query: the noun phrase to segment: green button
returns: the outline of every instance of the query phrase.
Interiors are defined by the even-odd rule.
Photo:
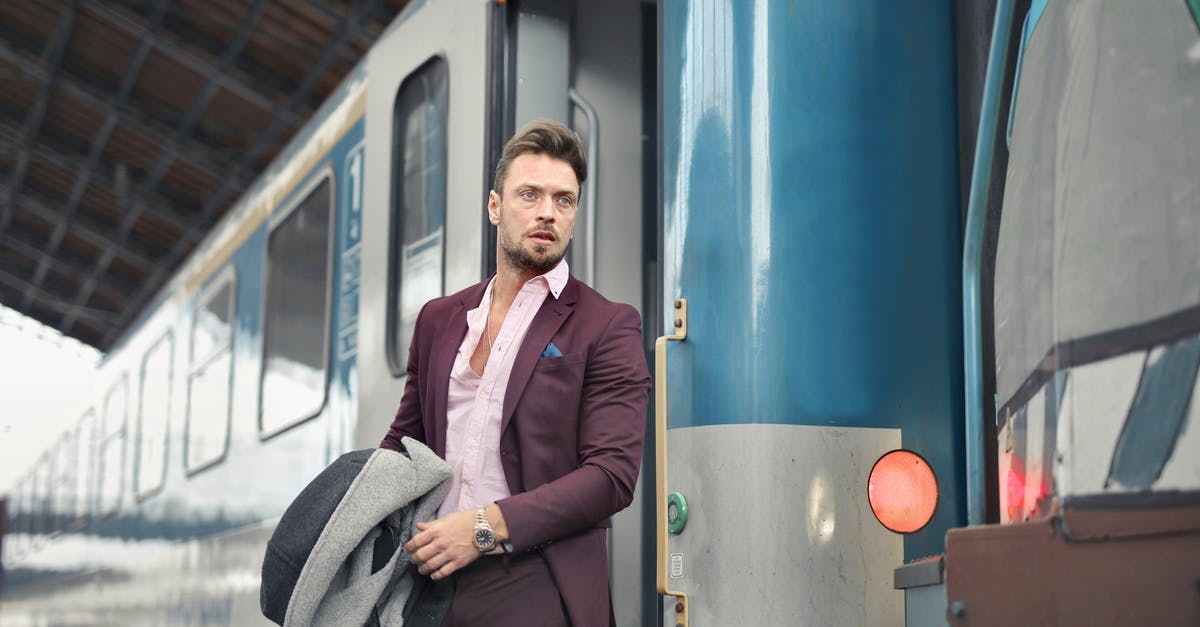
[[[688,515],[688,507],[686,497],[680,492],[671,492],[668,497],[667,502],[667,513],[668,531],[672,534],[679,535],[686,526]]]

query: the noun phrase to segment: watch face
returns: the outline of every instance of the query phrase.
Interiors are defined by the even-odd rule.
[[[496,541],[494,531],[487,529],[476,529],[475,532],[474,541],[477,548],[482,551],[490,550],[494,548]]]

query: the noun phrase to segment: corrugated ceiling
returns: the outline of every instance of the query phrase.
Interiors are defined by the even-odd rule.
[[[285,145],[353,67],[408,0],[4,0],[0,10],[0,302],[103,351],[110,349],[202,237]]]

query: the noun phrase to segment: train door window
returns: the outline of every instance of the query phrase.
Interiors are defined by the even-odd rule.
[[[332,176],[323,176],[302,200],[279,218],[272,226],[268,240],[265,283],[263,361],[260,401],[259,430],[262,437],[269,437],[318,414],[325,404],[329,353],[329,299],[330,295],[333,191]]]
[[[48,524],[50,504],[50,461],[48,455],[44,454],[37,463],[34,473],[33,490],[34,509],[32,530],[36,537],[48,533],[50,528]]]
[[[19,556],[24,552],[27,536],[25,525],[26,518],[25,511],[25,504],[26,483],[22,481],[14,487],[8,507],[8,520],[5,528],[7,537],[0,537],[0,542],[4,549],[4,555],[0,556],[0,564],[13,564],[13,558]]]
[[[34,530],[31,525],[32,519],[30,515],[34,509],[32,505],[34,491],[30,489],[31,482],[27,473],[20,483],[20,490],[17,494],[17,518],[14,528],[20,541],[16,548],[22,553],[29,548],[30,534]]]
[[[77,467],[75,475],[75,514],[80,520],[92,515],[95,491],[95,455],[96,415],[93,410],[88,410],[81,418],[76,429],[75,443],[76,447],[76,458]]]
[[[54,530],[64,530],[68,528],[74,508],[74,483],[73,478],[75,466],[74,454],[76,452],[73,433],[67,432],[54,448],[52,476],[52,494],[53,502],[52,506],[53,526]]]
[[[25,538],[21,548],[27,551],[31,546],[35,529],[35,482],[33,473],[28,473],[23,482],[23,490],[21,504],[21,523],[20,530]]]
[[[136,452],[135,493],[140,500],[152,495],[162,487],[165,478],[168,437],[168,423],[172,376],[173,336],[168,332],[151,347],[144,357],[141,368],[141,381],[136,438]]]
[[[127,379],[123,376],[109,391],[105,398],[99,437],[99,463],[97,515],[102,517],[114,514],[120,503],[123,480],[122,476],[128,402]]]
[[[435,57],[416,70],[400,84],[394,106],[392,194],[388,328],[388,360],[394,376],[403,376],[407,362],[408,349],[417,315],[426,301],[442,295],[444,278],[444,232],[446,205],[447,163],[448,70],[445,59]]]
[[[188,377],[188,393],[184,463],[189,473],[197,472],[218,462],[224,456],[228,443],[231,403],[233,324],[236,307],[234,267],[230,266],[198,296],[192,327]]]

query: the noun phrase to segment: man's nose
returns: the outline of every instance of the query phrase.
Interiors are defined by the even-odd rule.
[[[553,222],[555,218],[555,210],[553,198],[543,197],[538,201],[536,208],[536,217],[539,222]]]

